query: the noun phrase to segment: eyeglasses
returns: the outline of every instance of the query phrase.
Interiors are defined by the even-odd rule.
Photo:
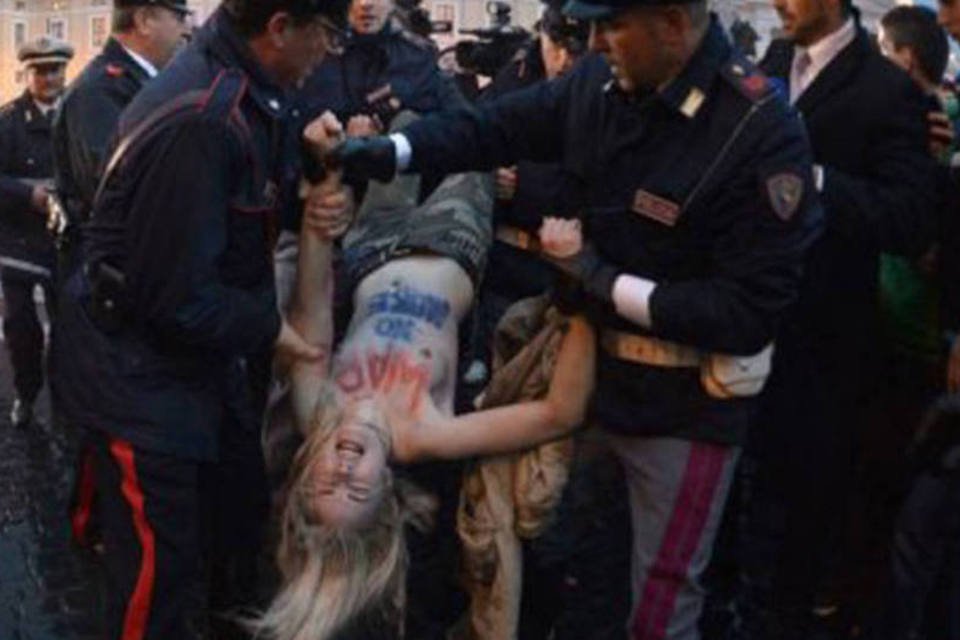
[[[342,54],[346,43],[347,33],[342,29],[334,24],[328,19],[322,16],[318,16],[317,22],[324,31],[325,42],[327,52],[333,55],[338,55]]]

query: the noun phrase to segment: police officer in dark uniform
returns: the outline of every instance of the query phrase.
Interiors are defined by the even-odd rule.
[[[813,187],[810,150],[802,125],[763,75],[734,50],[704,1],[662,3],[649,0],[571,0],[564,9],[574,17],[591,20],[591,49],[602,55],[588,57],[569,74],[482,106],[478,112],[427,117],[393,136],[346,141],[333,156],[349,172],[383,179],[399,168],[414,171],[488,169],[524,158],[559,162],[585,184],[585,249],[556,265],[583,287],[600,335],[600,359],[592,415],[624,467],[633,517],[633,610],[630,636],[636,640],[698,638],[697,621],[702,603],[700,577],[709,558],[739,453],[769,367],[772,345],[782,313],[796,299],[805,251],[819,231],[823,220]]]
[[[274,346],[282,359],[317,359],[321,355],[279,317],[270,259],[276,226],[276,181],[281,168],[287,92],[321,59],[331,39],[333,21],[343,21],[345,6],[326,0],[225,0],[188,46],[124,111],[91,215],[81,234],[83,264],[66,283],[61,307],[64,356],[61,365],[63,404],[70,420],[92,432],[108,582],[108,624],[111,638],[180,639],[207,637],[209,608],[232,611],[250,605],[256,594],[251,572],[256,565],[267,508],[259,446],[259,422],[247,362]]]
[[[113,32],[100,54],[91,61],[71,84],[64,98],[54,129],[56,190],[63,217],[57,221],[63,252],[75,243],[79,225],[88,219],[105,154],[122,111],[145,84],[169,62],[188,34],[187,18],[190,14],[186,0],[114,0]]]
[[[45,37],[22,45],[17,57],[26,70],[27,89],[20,97],[0,109],[0,255],[4,303],[3,329],[12,366],[16,395],[11,412],[11,420],[15,426],[24,426],[32,420],[34,402],[43,385],[44,375],[44,335],[34,301],[34,290],[39,284],[44,290],[48,309],[52,311],[51,279],[53,267],[53,244],[46,227],[49,194],[52,190],[53,167],[51,137],[51,122],[64,90],[66,65],[73,56],[73,48],[65,42]]]
[[[291,152],[298,148],[300,133],[304,125],[325,111],[331,111],[345,124],[354,116],[369,116],[382,131],[388,129],[393,116],[405,109],[420,114],[464,106],[466,102],[453,81],[442,74],[437,65],[437,49],[431,40],[402,29],[391,17],[393,0],[353,0],[348,15],[348,28],[340,55],[328,57],[306,81],[296,97],[293,125],[290,132]],[[284,211],[284,229],[292,233],[299,233],[299,201],[293,196]],[[421,191],[425,196],[439,183],[441,174],[426,181]],[[297,178],[299,166],[292,165],[284,191],[291,192],[291,182]]]
[[[69,87],[54,123],[53,138],[56,197],[51,212],[50,225],[57,238],[57,290],[77,266],[80,227],[89,217],[105,154],[122,111],[150,79],[169,62],[187,36],[189,11],[186,0],[114,0],[112,33],[100,54],[91,61]],[[90,545],[96,535],[92,454],[88,447],[81,445],[71,508],[72,533],[75,541],[82,546]],[[61,423],[64,417],[59,409],[59,376],[53,373],[51,379],[54,418]],[[51,356],[54,372],[61,355],[58,327],[54,324],[51,334]]]
[[[508,306],[520,299],[543,294],[553,281],[552,271],[539,257],[536,236],[545,215],[564,217],[574,216],[578,211],[578,180],[576,175],[565,172],[559,164],[522,161],[513,167],[502,167],[497,170],[497,198],[494,211],[495,237],[480,295],[481,330],[477,340],[483,350],[488,349],[497,323]],[[529,44],[520,49],[509,64],[502,69],[483,93],[482,100],[490,101],[545,80],[552,79],[567,71],[586,50],[587,25],[571,20],[562,13],[559,6],[547,5],[538,24],[538,33]]]

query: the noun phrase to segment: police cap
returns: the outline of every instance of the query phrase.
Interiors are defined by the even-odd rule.
[[[563,8],[563,12],[572,18],[579,20],[594,20],[606,18],[632,7],[647,6],[661,6],[675,4],[690,4],[702,0],[567,0]]]
[[[60,64],[66,64],[74,57],[74,49],[70,44],[58,39],[45,36],[26,42],[18,49],[18,60],[26,66]]]
[[[184,15],[192,14],[194,12],[188,7],[187,0],[114,0],[114,8],[127,8],[143,6],[156,6],[163,7]]]

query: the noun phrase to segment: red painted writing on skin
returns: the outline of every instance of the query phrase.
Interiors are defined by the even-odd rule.
[[[385,392],[411,390],[410,409],[414,411],[418,410],[424,392],[428,389],[430,381],[430,368],[427,364],[415,361],[408,352],[389,348],[385,351],[378,352],[372,350],[363,355],[354,354],[339,362],[336,367],[335,382],[344,393],[353,394],[360,392]]]

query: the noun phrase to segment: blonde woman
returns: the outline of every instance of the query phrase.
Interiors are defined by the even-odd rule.
[[[289,320],[306,339],[329,353],[321,367],[294,363],[291,368],[293,414],[305,438],[292,464],[283,511],[278,561],[283,575],[282,589],[258,625],[266,636],[284,640],[325,640],[365,611],[382,605],[400,614],[406,554],[402,526],[412,519],[421,521],[430,504],[393,477],[389,463],[498,453],[530,446],[564,435],[581,423],[593,380],[593,336],[586,322],[574,320],[562,346],[549,392],[543,400],[453,418],[452,409],[456,366],[458,325],[471,306],[490,238],[491,179],[487,176],[469,174],[449,177],[422,206],[413,205],[419,180],[403,176],[389,185],[372,184],[352,230],[344,239],[344,266],[352,287],[353,316],[345,337],[334,354],[332,342],[332,241],[349,225],[349,199],[335,174],[311,189],[307,201],[298,268],[298,278]],[[320,150],[342,134],[338,122],[326,115],[308,127],[305,137]]]

